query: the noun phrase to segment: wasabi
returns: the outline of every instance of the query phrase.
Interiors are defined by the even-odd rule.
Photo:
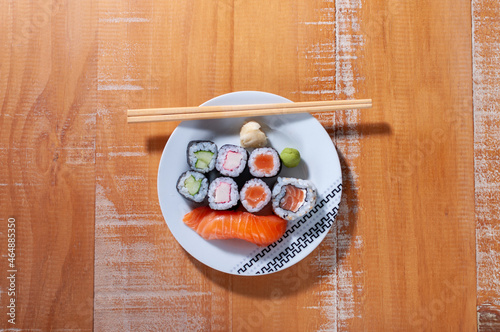
[[[289,168],[291,168],[295,167],[299,164],[301,159],[300,154],[298,150],[293,148],[284,148],[280,155],[280,159],[282,160],[283,165],[284,165]]]

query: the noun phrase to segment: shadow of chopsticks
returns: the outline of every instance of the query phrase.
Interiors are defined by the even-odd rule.
[[[389,124],[385,122],[379,122],[381,123],[358,124],[352,124],[339,126],[335,126],[326,129],[329,135],[334,137],[351,136],[357,136],[380,135],[384,135],[391,134],[392,130]]]

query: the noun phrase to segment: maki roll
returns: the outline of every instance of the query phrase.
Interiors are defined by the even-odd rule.
[[[265,182],[260,179],[249,179],[244,185],[240,193],[240,199],[242,204],[248,212],[257,212],[261,210],[270,202],[271,198],[271,191]]]
[[[243,147],[230,144],[222,145],[218,153],[216,165],[216,169],[224,176],[237,177],[242,173],[246,166],[248,158],[248,153]]]
[[[208,188],[208,179],[202,174],[198,172],[192,171],[187,171],[182,174],[179,178],[177,184],[177,191],[184,197],[195,202],[202,202],[205,198],[207,194]]]
[[[203,173],[207,173],[214,169],[217,156],[217,148],[216,144],[210,141],[192,141],[188,144],[187,151],[187,161],[191,169]]]
[[[279,172],[281,168],[281,163],[280,158],[278,153],[275,149],[268,147],[258,148],[252,151],[249,158],[248,162],[249,170],[252,176],[257,177],[271,177],[276,176]]]
[[[213,180],[208,189],[208,199],[210,208],[214,210],[227,210],[237,205],[239,197],[238,187],[236,183],[232,178],[226,177],[220,177]]]
[[[283,178],[279,177],[272,191],[272,204],[274,213],[284,219],[291,221],[301,218],[313,208],[316,202],[317,194],[316,189],[310,181],[292,178]]]

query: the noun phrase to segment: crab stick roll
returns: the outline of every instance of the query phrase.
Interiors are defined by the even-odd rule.
[[[240,200],[245,209],[249,212],[258,212],[264,208],[271,200],[271,191],[265,182],[260,179],[249,179],[244,185],[240,192]]]
[[[248,158],[248,154],[246,150],[242,147],[230,144],[227,144],[220,147],[216,163],[216,168],[221,174],[225,176],[236,177],[240,175],[246,167]]]
[[[232,178],[226,177],[219,177],[212,181],[208,189],[208,199],[210,208],[214,210],[227,210],[237,205],[239,198],[239,194],[238,187],[236,183]]]
[[[252,151],[249,158],[248,162],[249,170],[252,176],[257,177],[271,177],[276,176],[279,172],[281,168],[281,161],[278,153],[275,149],[267,147],[262,148],[258,148]]]

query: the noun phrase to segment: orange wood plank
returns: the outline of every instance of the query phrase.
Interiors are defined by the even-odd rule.
[[[368,73],[364,82],[367,94],[373,97],[376,106],[372,112],[363,113],[363,123],[371,124],[361,146],[360,176],[359,187],[360,214],[356,230],[363,235],[365,253],[363,259],[365,290],[364,307],[366,316],[363,323],[373,330],[473,330],[477,327],[474,306],[476,291],[474,240],[474,226],[472,111],[470,3],[466,1],[452,1],[408,3],[391,1],[371,3],[364,8],[363,22],[367,23],[365,51],[360,70]],[[387,124],[390,128],[390,136],[378,135],[372,123]]]
[[[93,287],[95,144],[97,54],[95,2],[70,2],[52,1],[17,2],[1,1],[1,12],[0,99],[1,103],[0,124],[0,163],[2,167],[0,178],[1,261],[2,313],[0,327],[24,330],[91,330],[93,325]],[[15,296],[7,294],[7,217],[15,218],[16,227]],[[7,321],[6,308],[11,298],[17,300],[15,325]]]

